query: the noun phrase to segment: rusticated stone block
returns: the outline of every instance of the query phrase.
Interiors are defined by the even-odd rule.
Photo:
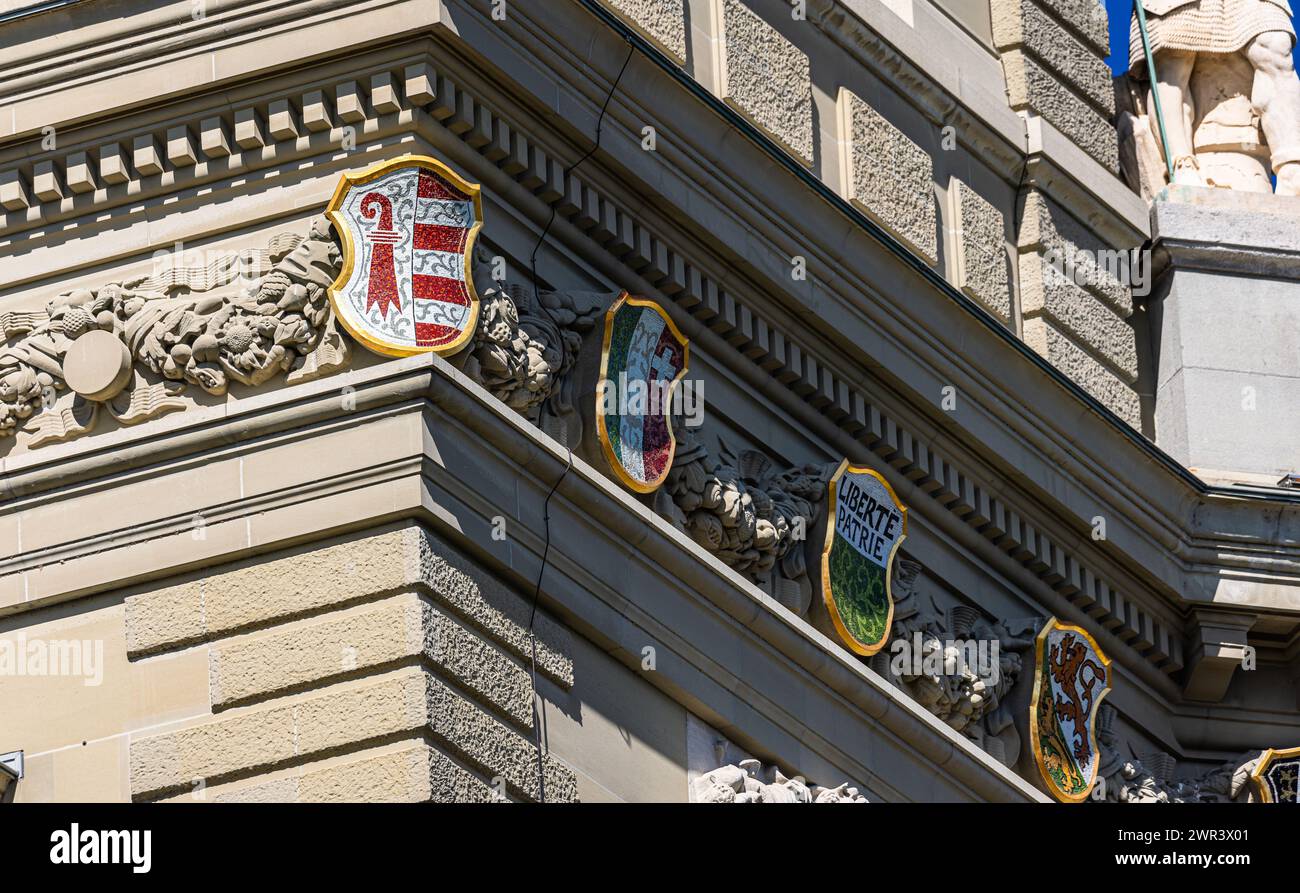
[[[1118,140],[1114,126],[1035,59],[1021,50],[1011,50],[1001,54],[1011,108],[1033,110],[1110,171],[1118,172]]]
[[[424,743],[414,742],[380,752],[368,751],[359,758],[332,762],[327,765],[308,764],[298,773],[242,786],[232,786],[202,802],[284,803],[401,802],[472,803],[509,802],[494,789],[440,752]],[[191,797],[175,798],[189,802]]]
[[[684,63],[686,59],[686,28],[684,0],[603,0],[604,4],[622,17],[653,43],[680,63]]]
[[[861,99],[848,90],[840,90],[841,133],[846,159],[848,197],[860,208],[932,264],[937,262],[937,220],[933,183],[933,163],[930,155]]]
[[[1024,339],[1027,344],[1132,427],[1141,430],[1139,398],[1137,392],[1121,380],[1045,319],[1041,317],[1024,321]]]
[[[532,727],[533,711],[530,675],[503,653],[415,595],[407,593],[373,608],[330,614],[314,622],[222,642],[210,650],[210,694],[215,708],[415,657],[422,656],[527,729]]]
[[[995,44],[1001,51],[1022,47],[1035,55],[1052,71],[1086,98],[1108,118],[1114,115],[1114,89],[1111,72],[1105,60],[1107,54],[1079,41],[1050,15],[1034,0],[994,0],[992,7],[992,25]]]
[[[134,658],[180,645],[227,635],[252,627],[307,614],[364,597],[413,589],[428,592],[434,599],[520,659],[530,659],[529,606],[520,596],[420,526],[413,525],[363,538],[211,568],[203,577],[127,597],[126,618],[128,653]],[[570,633],[548,616],[539,612],[534,623],[539,671],[567,688],[573,684]]]
[[[1133,311],[1131,288],[1116,275],[1121,268],[1121,255],[1128,251],[1110,247],[1062,208],[1037,190],[1031,190],[1025,196],[1018,247],[1024,253],[1028,250],[1048,258],[1061,270],[1065,271],[1072,282],[1086,289],[1102,299],[1123,318],[1127,318]],[[1047,298],[1042,292],[1047,284],[1037,267],[1021,265],[1023,277],[1021,284],[1022,304],[1046,304]]]
[[[959,231],[956,241],[957,261],[957,285],[1004,324],[1010,324],[1012,311],[1008,272],[1008,258],[1005,219],[1001,211],[960,180],[952,178],[949,191],[953,204],[953,217]]]
[[[1029,253],[1020,256],[1021,280],[1035,282],[1035,287],[1024,292],[1022,306],[1025,319],[1046,314],[1057,324],[1106,360],[1122,378],[1131,383],[1136,381],[1138,373],[1136,334],[1131,325],[1103,303],[1076,284],[1049,259],[1037,253]]]
[[[813,160],[813,105],[809,58],[773,27],[737,0],[723,0],[724,56],[723,98],[765,131],[805,164],[811,165]]]
[[[1071,26],[1077,33],[1081,34],[1086,42],[1095,52],[1104,57],[1109,54],[1108,15],[1104,4],[1093,0],[1038,0],[1041,6],[1050,11],[1061,21]]]
[[[426,731],[488,777],[500,777],[514,791],[533,799],[539,798],[538,755],[535,745],[420,668],[408,667],[349,686],[336,686],[308,695],[217,717],[193,726],[130,741],[130,774],[132,795],[139,800],[178,791],[199,782],[218,783],[231,776],[276,768],[290,762],[330,753],[345,747],[410,732]],[[573,770],[546,754],[541,761],[548,801],[568,802],[577,799],[577,782]]]

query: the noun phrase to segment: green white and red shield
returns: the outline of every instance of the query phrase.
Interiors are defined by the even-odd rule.
[[[605,458],[620,481],[637,492],[648,493],[659,487],[670,469],[676,446],[671,424],[671,392],[687,368],[689,344],[664,311],[652,302],[622,293],[606,313],[599,384],[596,395],[597,432]]]

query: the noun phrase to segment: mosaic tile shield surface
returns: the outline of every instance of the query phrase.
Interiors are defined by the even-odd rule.
[[[893,620],[892,564],[895,553],[906,535],[907,511],[890,486],[875,470],[851,465],[845,460],[829,482],[829,514],[834,524],[828,524],[822,563],[822,589],[824,602],[836,631],[847,646],[860,655],[869,656],[884,648]]]
[[[597,431],[603,454],[621,482],[638,493],[647,493],[659,488],[670,470],[676,448],[670,413],[673,390],[687,370],[689,342],[656,303],[622,294],[606,313],[600,375],[596,396]]]
[[[1300,746],[1287,749],[1279,750],[1270,749],[1265,752],[1252,773],[1252,779],[1255,783],[1262,802],[1300,804]]]
[[[350,333],[371,350],[390,356],[405,356],[425,352],[454,353],[472,337],[479,305],[470,274],[470,258],[483,218],[479,189],[430,157],[407,155],[373,166],[362,172],[344,174],[327,211],[344,242],[345,254],[343,273],[329,292],[336,314]]]
[[[1048,792],[1062,802],[1077,802],[1086,799],[1097,781],[1100,753],[1097,738],[1097,710],[1111,686],[1110,662],[1091,635],[1081,628],[1061,624],[1053,617],[1038,635],[1035,648],[1035,677],[1030,709],[1030,739],[1033,756]]]

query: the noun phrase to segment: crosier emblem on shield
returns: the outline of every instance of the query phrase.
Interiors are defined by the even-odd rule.
[[[326,211],[344,242],[344,269],[328,293],[337,317],[354,338],[376,353],[401,357],[430,351],[448,356],[463,347],[472,337],[480,308],[470,269],[473,247],[483,220],[480,190],[431,157],[406,155],[373,166],[361,172],[344,174]]]

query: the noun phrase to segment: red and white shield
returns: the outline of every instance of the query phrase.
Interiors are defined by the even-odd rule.
[[[336,315],[353,337],[372,350],[389,356],[407,356],[423,352],[456,353],[473,335],[479,307],[470,272],[472,249],[483,219],[479,186],[465,181],[438,161],[424,156],[405,155],[342,177],[327,212],[344,241],[343,271],[329,292]]]

